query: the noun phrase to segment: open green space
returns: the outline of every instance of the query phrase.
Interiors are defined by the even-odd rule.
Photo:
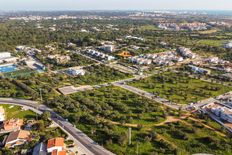
[[[192,124],[184,122],[174,122],[172,123],[168,123],[164,125],[157,127],[156,126],[153,130],[161,135],[177,148],[178,152],[181,154],[189,155],[195,153],[208,153],[220,155],[227,155],[231,154],[232,149],[231,144],[232,144],[231,140],[224,137],[216,133],[216,132],[201,125],[196,122],[192,123]]]
[[[104,87],[94,90],[83,92],[77,93],[70,96],[60,96],[52,100],[47,100],[45,103],[66,118],[92,138],[97,142],[104,145],[108,149],[112,151],[117,154],[135,154],[137,145],[138,145],[140,152],[144,154],[148,154],[160,148],[155,144],[160,142],[158,141],[155,143],[151,142],[145,140],[148,134],[147,130],[156,124],[161,122],[165,120],[167,115],[177,115],[177,113],[158,104],[152,101],[127,91],[118,87],[108,86],[110,87]],[[128,127],[132,127],[132,145],[128,145]]]
[[[0,104],[0,106],[4,108],[6,116],[6,119],[16,118],[27,119],[31,119],[36,118],[36,115],[33,111],[29,110],[22,109],[22,107],[13,105],[10,105]]]
[[[227,41],[225,40],[214,40],[208,39],[205,39],[197,41],[198,44],[202,45],[215,46],[220,47],[224,45]]]
[[[180,104],[187,104],[192,102],[196,102],[204,99],[217,96],[225,93],[231,91],[232,87],[227,87],[222,85],[203,81],[198,79],[194,79],[187,76],[189,75],[182,73],[166,72],[161,74],[157,74],[148,78],[137,81],[130,82],[129,84],[135,87],[137,87],[147,91],[155,94],[159,96]]]
[[[87,67],[83,68],[87,71],[87,74],[83,76],[75,78],[75,82],[78,84],[83,85],[92,85],[104,83],[116,81],[118,80],[132,77],[132,75],[120,72],[120,71],[113,69],[107,66],[101,65],[94,65],[92,66]]]

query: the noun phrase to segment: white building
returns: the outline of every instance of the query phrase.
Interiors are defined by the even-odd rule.
[[[103,50],[107,52],[114,52],[115,48],[115,46],[113,45],[104,45],[100,48]]]
[[[232,123],[232,110],[226,107],[225,107],[219,106],[221,107],[212,108],[211,111],[216,115],[222,119],[231,123]]]
[[[225,43],[225,48],[232,48],[232,41],[228,42],[226,45]]]
[[[6,52],[0,52],[0,63],[11,62],[16,62],[17,60],[17,58],[16,57],[12,57],[11,54],[12,53]]]
[[[209,74],[210,72],[210,71],[196,66],[190,65],[187,66],[195,73],[204,74]]]
[[[115,60],[115,57],[113,56],[108,55],[98,51],[92,50],[87,50],[87,53],[94,57],[100,58],[104,60],[111,61],[111,60]]]
[[[196,54],[195,54],[189,49],[187,48],[181,47],[177,49],[177,51],[182,57],[187,58],[193,59],[196,58]]]
[[[0,59],[3,59],[11,57],[11,53],[7,52],[0,52]]]
[[[3,122],[5,119],[5,111],[3,107],[0,107],[0,122]]]
[[[115,57],[113,56],[107,56],[106,58],[108,61],[115,60]]]
[[[124,38],[128,39],[131,39],[144,41],[146,39],[143,38],[129,35]]]
[[[85,73],[85,70],[81,69],[75,69],[72,68],[68,69],[68,74],[73,75],[71,76],[76,76],[81,75],[81,76],[85,75],[86,71]]]
[[[65,146],[64,142],[64,138],[54,138],[49,140],[48,139],[47,146],[47,152],[53,155],[58,155],[59,153],[62,154],[60,153],[66,154]]]
[[[10,133],[5,142],[5,147],[9,148],[13,148],[13,147],[22,145],[29,141],[30,137],[30,133],[29,131],[21,130],[17,130],[19,131],[14,131]]]
[[[220,60],[219,59],[218,57],[209,57],[211,58],[207,58],[205,61],[209,63],[218,64]]]
[[[228,123],[232,123],[232,109],[229,108],[217,103],[211,103],[206,105],[202,108],[210,110],[213,113],[217,116],[224,120],[225,121],[230,122]]]

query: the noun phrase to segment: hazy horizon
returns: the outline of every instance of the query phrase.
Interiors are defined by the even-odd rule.
[[[232,11],[232,0],[214,0],[214,2],[211,0],[153,0],[19,0],[21,1],[15,0],[10,0],[6,1],[4,0],[0,0],[0,11],[80,11],[87,10],[85,11],[100,10],[113,10],[117,11],[124,10],[177,10],[188,10],[192,11],[197,10],[208,11],[212,11],[216,10],[221,11]]]

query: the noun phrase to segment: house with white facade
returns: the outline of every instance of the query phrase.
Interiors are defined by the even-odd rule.
[[[81,69],[77,69],[71,68],[70,69],[69,68],[67,72],[69,72],[67,73],[73,76],[76,76],[81,75],[81,76],[85,75],[86,71],[85,73],[85,70]]]
[[[232,109],[229,108],[218,103],[210,103],[203,107],[204,109],[208,109],[209,110],[216,115],[216,116],[221,118],[221,119],[230,123],[232,123]]]
[[[106,52],[111,52],[109,53],[114,52],[115,48],[115,46],[113,45],[104,45],[100,47],[100,48]]]
[[[0,52],[0,63],[4,63],[7,62],[5,63],[12,62],[16,62],[18,58],[16,57],[11,56],[11,53],[7,52]]]
[[[58,155],[60,154],[65,155],[66,153],[64,141],[64,138],[52,138],[54,139],[49,139],[47,143],[47,153],[51,153],[53,155]]]
[[[190,68],[192,72],[200,74],[209,74],[210,72],[210,70],[209,70],[195,66],[191,65],[188,65],[189,69]]]
[[[232,48],[232,41],[231,41],[227,43],[226,43],[224,47],[226,48],[230,48],[228,49]]]
[[[193,59],[196,58],[196,54],[194,53],[189,49],[184,47],[181,47],[177,49],[177,51],[182,57],[187,58]]]
[[[94,50],[87,50],[87,53],[93,57],[102,59],[103,60],[112,61],[110,60],[115,60],[115,57],[107,54],[105,54],[101,52]]]
[[[30,139],[30,133],[29,131],[21,130],[16,130],[18,131],[14,131],[10,133],[5,142],[5,147],[9,148],[13,148],[13,147],[22,145],[29,141]]]

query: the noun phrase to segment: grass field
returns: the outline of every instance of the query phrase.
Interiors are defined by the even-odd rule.
[[[4,108],[6,115],[6,119],[17,118],[27,119],[31,119],[36,118],[36,114],[33,111],[29,110],[23,110],[22,107],[10,105],[1,105],[0,103],[0,106]]]
[[[135,87],[137,87],[147,91],[153,93],[157,94],[159,96],[180,104],[187,104],[192,102],[196,102],[207,98],[214,97],[227,92],[231,90],[232,89],[231,87],[227,87],[219,84],[215,84],[188,77],[188,76],[181,73],[166,72],[166,73],[161,74],[152,76],[152,77],[147,78],[140,81],[134,81],[130,83],[129,84]]]
[[[208,39],[210,40],[205,39],[203,40],[201,40],[197,41],[197,44],[203,45],[214,46],[218,47],[223,46],[223,44],[227,42],[226,40],[212,40]]]

